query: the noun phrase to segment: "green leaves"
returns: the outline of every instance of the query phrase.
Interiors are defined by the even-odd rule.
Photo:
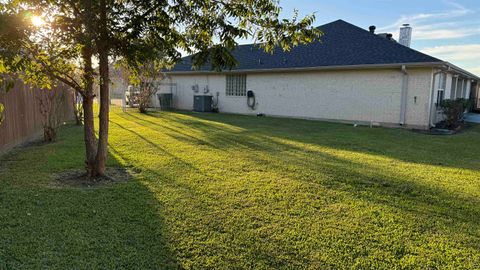
[[[60,82],[66,83],[73,87],[79,86],[74,77],[79,67],[80,45],[71,38],[78,30],[72,21],[65,18],[65,14],[62,10],[61,4],[48,1],[17,1],[12,0],[5,3],[0,10],[0,50],[0,73],[8,74],[21,79],[27,84],[37,87],[49,89]],[[33,25],[32,20],[33,14],[43,14],[46,21],[45,25]]]
[[[316,41],[323,35],[320,30],[312,26],[315,20],[314,14],[299,19],[297,10],[292,19],[280,19],[280,11],[279,2],[274,0],[245,0],[241,1],[223,0],[210,1],[200,0],[177,0],[160,2],[151,0],[134,1],[112,1],[111,5],[115,8],[110,17],[110,28],[114,53],[119,56],[128,59],[129,63],[135,65],[158,56],[170,63],[176,62],[181,56],[180,52],[188,54],[195,54],[192,68],[197,69],[207,63],[212,70],[230,69],[237,64],[231,53],[238,44],[238,40],[252,38],[264,50],[271,53],[278,49],[287,51],[296,46]],[[132,10],[131,5],[137,7]]]
[[[277,0],[217,0],[213,1],[197,0],[177,0],[167,1],[145,0],[106,0],[108,13],[106,27],[108,34],[103,35],[99,18],[99,1],[75,1],[9,0],[0,9],[0,47],[5,48],[0,53],[0,57],[9,73],[20,74],[26,82],[40,87],[51,88],[57,81],[61,81],[78,90],[82,82],[77,82],[75,73],[79,70],[82,48],[91,47],[93,55],[98,53],[97,40],[108,47],[109,56],[126,62],[134,69],[153,59],[162,62],[164,67],[171,67],[185,54],[194,54],[192,66],[197,69],[206,64],[213,70],[231,69],[238,63],[231,53],[242,39],[252,39],[266,52],[273,53],[279,49],[288,51],[297,46],[317,41],[323,34],[320,30],[312,26],[315,20],[315,13],[300,19],[297,10],[291,19],[280,18],[281,9]],[[28,19],[33,10],[47,18],[48,24],[40,29],[32,26]]]
[[[454,100],[450,99],[443,100],[439,105],[442,109],[445,116],[445,121],[448,129],[454,129],[458,127],[465,111],[469,106],[470,100],[466,99],[459,98]]]

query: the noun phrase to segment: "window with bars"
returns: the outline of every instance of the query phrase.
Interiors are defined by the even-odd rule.
[[[246,77],[245,73],[240,75],[227,75],[226,80],[226,95],[229,96],[246,96]]]

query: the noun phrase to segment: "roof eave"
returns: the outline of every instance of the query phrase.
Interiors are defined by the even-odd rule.
[[[452,70],[457,73],[459,73],[465,76],[466,77],[479,81],[480,81],[480,77],[461,68],[455,65],[448,62],[444,62],[444,66],[448,69]]]
[[[285,68],[257,69],[249,69],[227,70],[218,72],[216,71],[203,71],[199,70],[183,71],[171,71],[163,72],[166,74],[178,75],[197,74],[214,74],[237,73],[261,73],[284,72],[316,71],[343,70],[370,69],[375,69],[396,68],[404,66],[409,67],[414,67],[418,68],[423,67],[442,67],[448,64],[447,62],[416,62],[412,63],[404,63],[382,64],[373,64],[351,65],[328,66],[308,67]]]

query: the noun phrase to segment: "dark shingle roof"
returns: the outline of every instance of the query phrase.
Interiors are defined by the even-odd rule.
[[[422,63],[443,62],[438,59],[373,34],[368,31],[346,22],[342,20],[338,20],[318,27],[323,31],[324,35],[319,42],[299,46],[294,48],[289,52],[285,52],[280,49],[276,49],[273,55],[265,52],[256,45],[242,45],[237,47],[233,52],[234,57],[238,60],[238,65],[232,69],[236,71],[247,70],[306,68],[337,66],[366,65],[412,63]],[[169,72],[179,72],[192,71],[191,56],[186,56]],[[211,65],[205,65],[198,71],[211,71]]]

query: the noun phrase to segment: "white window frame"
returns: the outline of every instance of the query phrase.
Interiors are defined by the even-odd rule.
[[[225,93],[227,97],[245,97],[247,92],[246,88],[247,76],[246,74],[234,74],[230,75],[226,75],[226,89]]]
[[[456,90],[455,99],[463,98],[462,97],[463,90],[465,82],[465,80],[464,79],[459,77],[458,80]]]
[[[459,77],[457,76],[452,76],[451,88],[450,93],[450,98],[451,100],[455,100],[456,96],[456,91]]]
[[[445,73],[439,73],[437,85],[437,90],[436,88],[437,93],[436,106],[439,107],[445,98],[445,94],[447,79],[447,74]]]
[[[469,82],[468,84],[468,80],[465,80],[464,83],[462,91],[462,98],[464,99],[468,99],[467,94],[468,90],[467,92],[468,89],[467,89]]]

